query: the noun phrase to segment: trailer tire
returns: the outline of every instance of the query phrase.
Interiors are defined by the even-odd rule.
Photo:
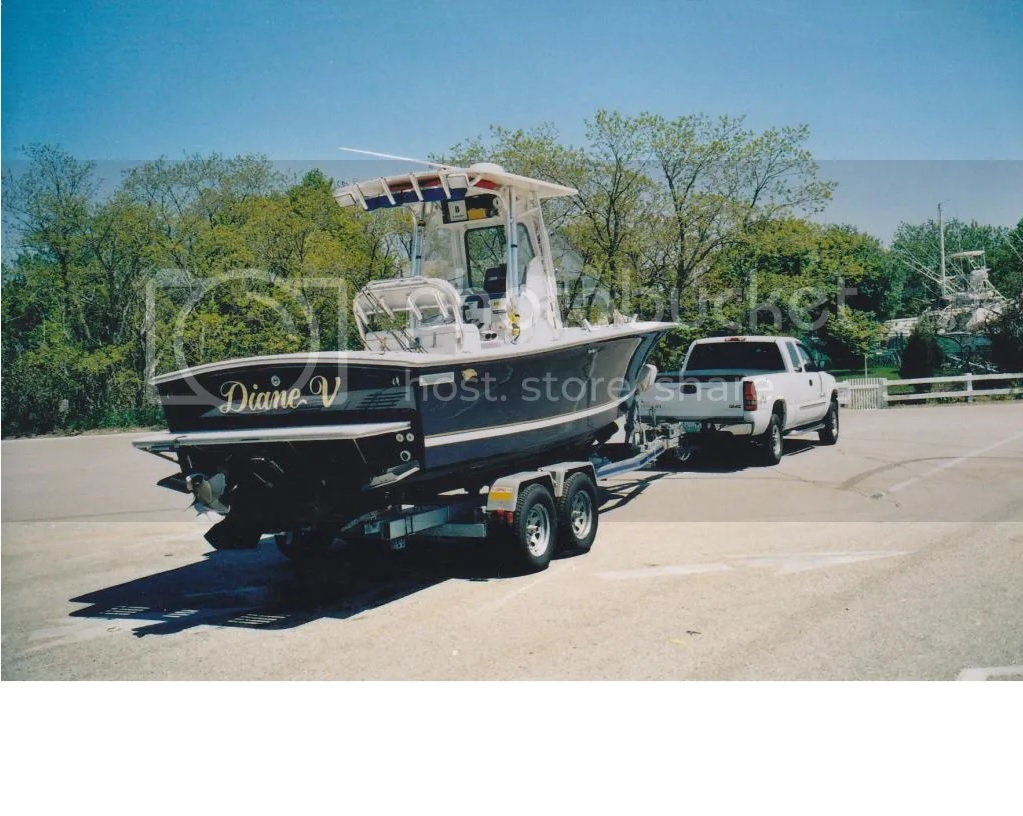
[[[597,488],[591,476],[584,472],[577,472],[569,477],[565,482],[561,497],[557,500],[558,539],[560,550],[567,552],[587,552],[591,548],[597,532],[599,514],[598,509]]]
[[[543,484],[535,483],[526,486],[519,494],[512,523],[506,532],[506,553],[509,564],[513,569],[529,572],[541,571],[548,566],[557,544],[557,514],[554,500],[550,490]]]
[[[276,534],[275,539],[278,550],[287,559],[294,562],[307,562],[324,556],[329,550],[333,537],[321,530],[304,528],[299,528]]]

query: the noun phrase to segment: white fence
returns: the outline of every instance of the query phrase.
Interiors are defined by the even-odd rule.
[[[1023,381],[1023,373],[989,374],[968,374],[958,376],[894,380],[880,378],[860,378],[842,382],[837,384],[839,404],[854,409],[887,407],[891,403],[903,401],[938,399],[964,399],[971,403],[978,396],[1016,395],[1023,396],[1023,387],[992,388],[974,389],[976,381]],[[939,383],[963,383],[965,388],[958,390],[926,391],[902,394],[889,394],[889,388],[896,386],[932,385]]]

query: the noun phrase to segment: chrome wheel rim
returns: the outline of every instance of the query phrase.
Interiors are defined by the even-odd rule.
[[[592,527],[593,509],[589,494],[584,490],[580,490],[573,498],[569,509],[571,526],[574,538],[578,540],[585,539],[589,534]]]
[[[547,551],[550,541],[550,517],[546,507],[539,503],[534,505],[527,514],[525,526],[527,547],[531,555],[538,557],[542,555]]]
[[[771,446],[773,452],[776,456],[780,456],[782,452],[782,441],[781,430],[777,425],[772,429]]]

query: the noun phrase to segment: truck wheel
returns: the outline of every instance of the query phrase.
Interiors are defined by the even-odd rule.
[[[824,427],[818,431],[819,440],[824,444],[833,445],[838,441],[839,431],[839,410],[837,401],[832,400],[828,411],[824,420]]]
[[[777,465],[781,461],[783,453],[783,440],[781,420],[779,415],[775,412],[772,416],[766,431],[758,441],[758,458],[762,464],[769,466]]]
[[[507,552],[511,566],[527,572],[541,571],[548,566],[557,543],[557,515],[554,501],[550,491],[544,484],[530,484],[522,490],[519,495],[512,525],[508,531]]]
[[[565,551],[585,552],[590,549],[595,538],[598,524],[598,514],[597,487],[588,473],[578,472],[569,477],[565,483],[562,495],[557,503],[558,538],[560,548]]]
[[[328,552],[333,539],[333,537],[321,530],[305,528],[301,528],[279,533],[275,537],[277,548],[284,557],[292,561],[308,561],[322,556]]]

